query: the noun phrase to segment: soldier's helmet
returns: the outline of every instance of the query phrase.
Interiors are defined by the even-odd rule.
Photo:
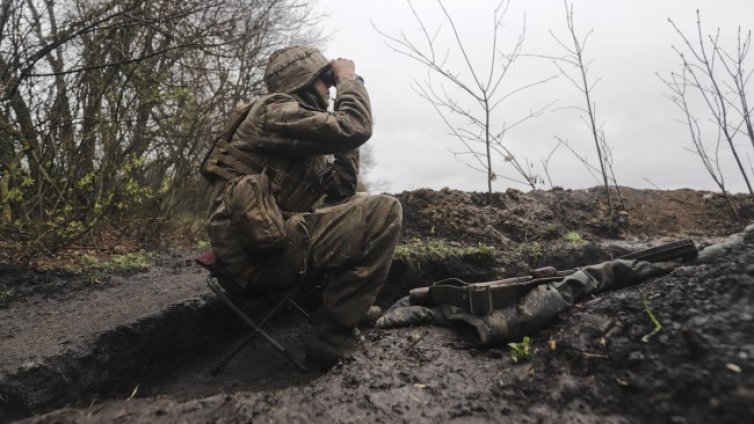
[[[317,48],[295,45],[275,51],[270,57],[265,72],[265,81],[269,92],[293,93],[311,84],[331,64]]]

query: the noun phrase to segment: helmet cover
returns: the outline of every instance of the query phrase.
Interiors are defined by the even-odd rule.
[[[265,72],[265,81],[269,92],[295,93],[313,83],[316,78],[331,64],[317,48],[295,45],[275,51],[270,57]]]

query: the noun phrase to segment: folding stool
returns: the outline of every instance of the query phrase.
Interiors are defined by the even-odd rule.
[[[261,317],[258,322],[254,322],[237,304],[232,298],[239,299],[248,295],[241,291],[228,274],[223,270],[222,265],[214,252],[210,250],[204,252],[196,258],[195,262],[209,271],[207,282],[209,287],[244,323],[250,327],[253,331],[238,343],[235,348],[220,361],[211,368],[210,373],[214,375],[220,373],[228,362],[234,357],[258,334],[279,353],[302,372],[306,372],[307,368],[291,354],[289,350],[284,347],[261,327],[288,303],[290,305],[311,323],[311,316],[299,305],[292,298],[304,284],[305,280],[296,281],[289,289],[285,290],[270,310]],[[272,292],[273,296],[280,293]]]

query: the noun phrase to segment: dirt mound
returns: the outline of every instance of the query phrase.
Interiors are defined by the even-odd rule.
[[[613,215],[612,224],[608,226],[608,212],[604,189],[533,191],[525,193],[510,188],[504,193],[496,193],[492,203],[487,205],[486,193],[471,193],[447,189],[436,191],[427,189],[403,192],[397,195],[404,208],[404,239],[415,237],[438,237],[474,243],[480,242],[501,245],[511,242],[556,241],[572,231],[579,233],[586,241],[606,237],[632,240],[642,240],[688,236],[725,236],[741,229],[749,219],[754,219],[750,200],[741,194],[733,199],[740,206],[738,215],[734,215],[721,195],[714,193],[684,189],[667,191],[657,190],[640,190],[624,187],[621,191],[626,211]]]
[[[691,237],[701,247],[742,229],[748,222],[747,207],[754,205],[745,195],[733,198],[742,214],[734,215],[723,197],[717,194],[683,189],[668,191],[621,188],[621,195],[627,210],[614,214],[609,226],[604,190],[596,188],[587,190],[561,190],[521,192],[513,189],[495,195],[492,202],[488,203],[486,194],[446,189],[437,191],[426,189],[404,192],[396,195],[403,205],[403,224],[402,245],[398,248],[389,281],[379,300],[383,307],[412,288],[450,277],[455,277],[474,282],[525,274],[535,267],[549,266],[565,269],[603,261],[671,240]]]

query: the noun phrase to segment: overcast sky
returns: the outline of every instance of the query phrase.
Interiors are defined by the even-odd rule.
[[[695,36],[696,8],[700,9],[706,33],[722,28],[722,43],[734,48],[737,27],[753,28],[754,0],[574,0],[576,29],[581,36],[593,30],[584,54],[591,60],[590,78],[600,80],[593,92],[598,118],[613,149],[616,178],[621,185],[641,187],[716,189],[697,156],[686,150],[692,147],[687,127],[678,122],[680,111],[663,96],[669,93],[656,73],[665,76],[679,69],[679,59],[670,47],[682,42],[666,19],[671,18],[690,36]],[[383,181],[385,190],[395,192],[410,189],[448,187],[476,191],[486,190],[486,177],[452,154],[464,149],[429,103],[411,89],[412,81],[426,80],[426,68],[390,50],[371,22],[384,32],[395,36],[401,32],[421,46],[423,38],[405,0],[356,1],[350,0],[320,0],[319,7],[330,14],[324,24],[333,34],[324,51],[330,57],[349,57],[356,62],[357,72],[364,77],[371,96],[375,125],[371,142],[377,163],[368,179]],[[506,144],[521,160],[527,158],[542,176],[541,162],[556,145],[556,136],[564,139],[597,164],[591,133],[572,106],[584,106],[583,96],[563,77],[509,98],[493,118],[498,125],[515,122],[532,110],[557,101],[550,111],[508,132]],[[564,53],[548,32],[552,31],[566,41],[567,30],[562,0],[512,0],[497,47],[509,53],[526,17],[525,53],[560,56]],[[463,42],[469,47],[470,59],[484,74],[488,68],[493,15],[497,0],[445,0],[445,4],[456,23]],[[555,185],[571,188],[595,186],[598,182],[572,154],[562,147],[555,152],[548,168]],[[441,28],[437,40],[441,52],[450,52],[446,68],[467,74],[449,35],[450,28],[435,1],[417,0],[413,3],[431,33]],[[556,73],[551,60],[523,57],[504,79],[504,92]],[[746,190],[740,174],[735,172],[729,148],[719,149],[727,185],[734,191]],[[513,169],[498,157],[493,167],[498,175],[515,177]],[[500,178],[493,184],[493,190],[527,187]],[[754,159],[752,145],[741,138],[740,150],[750,164]],[[699,117],[707,119],[710,115],[702,108],[697,109]],[[706,136],[713,145],[716,133],[707,131]],[[753,57],[748,59],[748,69],[752,69]]]

